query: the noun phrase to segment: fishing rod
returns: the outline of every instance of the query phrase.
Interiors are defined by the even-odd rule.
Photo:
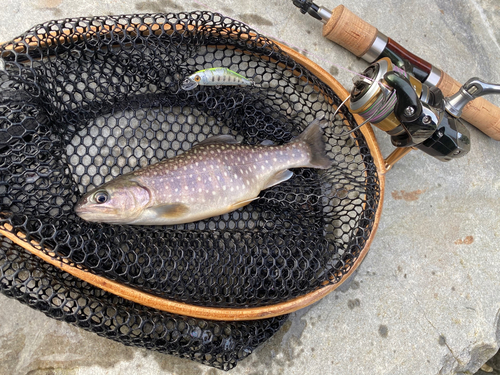
[[[435,66],[410,52],[393,40],[340,4],[331,11],[308,0],[293,0],[293,4],[298,7],[303,14],[307,13],[323,23],[323,35],[371,64],[362,74],[366,77],[355,78],[350,105],[351,111],[359,114],[373,124],[391,135],[393,144],[397,147],[416,147],[442,160],[446,160],[466,154],[470,148],[469,133],[460,118],[465,120],[495,140],[500,140],[500,109],[480,96],[491,94],[500,94],[500,85],[491,84],[474,77],[463,86],[446,73]]]

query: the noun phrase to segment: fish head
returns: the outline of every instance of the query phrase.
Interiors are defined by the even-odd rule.
[[[131,223],[140,216],[147,207],[151,199],[151,194],[149,190],[138,183],[127,179],[120,179],[118,178],[87,193],[78,201],[75,207],[75,211],[78,216],[87,221],[94,222],[101,222],[113,224],[127,224]]]
[[[187,91],[196,88],[201,80],[201,77],[197,74],[195,74],[184,79],[184,80],[181,86],[182,88],[183,89]]]

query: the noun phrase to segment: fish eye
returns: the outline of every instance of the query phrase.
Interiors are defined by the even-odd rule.
[[[194,77],[194,81],[196,82],[200,82],[201,78],[199,75],[197,75]]]
[[[94,196],[96,203],[101,204],[105,203],[107,202],[109,198],[109,194],[107,192],[101,191],[99,192],[97,192]]]

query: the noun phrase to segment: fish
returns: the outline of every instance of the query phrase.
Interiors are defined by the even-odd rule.
[[[75,206],[75,213],[85,221],[115,224],[146,225],[170,225],[194,222],[227,213],[249,204],[258,198],[261,191],[286,181],[293,176],[292,168],[308,168],[327,169],[331,167],[332,161],[326,153],[322,127],[328,121],[316,119],[298,136],[287,143],[278,146],[267,140],[258,145],[250,145],[239,143],[232,135],[218,135],[207,138],[183,153],[117,177],[82,196]]]
[[[185,91],[191,90],[199,86],[238,86],[253,86],[255,82],[225,67],[217,67],[215,68],[211,68],[198,71],[185,78],[181,86]]]

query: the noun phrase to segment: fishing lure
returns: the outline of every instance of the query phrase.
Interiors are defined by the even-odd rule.
[[[225,67],[217,67],[215,68],[211,68],[198,71],[187,77],[183,82],[181,87],[185,90],[191,90],[199,86],[253,86],[255,82]]]

